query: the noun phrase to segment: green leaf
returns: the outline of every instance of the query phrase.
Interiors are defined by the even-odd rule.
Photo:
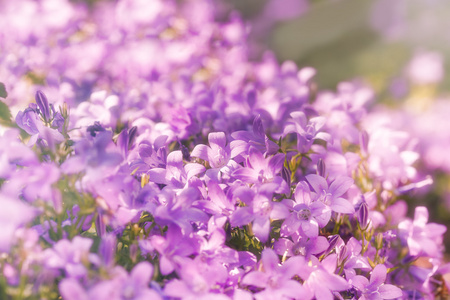
[[[8,95],[6,91],[5,85],[1,82],[0,83],[0,97],[2,98],[6,98]]]
[[[12,116],[8,106],[4,102],[0,101],[0,124],[3,125],[7,126],[11,126],[13,125],[11,119]],[[0,89],[0,94],[1,92],[1,87]]]

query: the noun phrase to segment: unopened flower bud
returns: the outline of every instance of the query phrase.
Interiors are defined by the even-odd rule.
[[[383,247],[383,233],[380,232],[376,235],[375,240],[375,247],[378,251],[379,250]]]
[[[45,122],[49,122],[51,118],[51,114],[49,104],[47,99],[44,93],[39,90],[36,93],[35,99],[38,106],[43,117],[45,121]]]
[[[281,171],[281,175],[283,179],[284,179],[289,187],[290,187],[291,183],[291,173],[287,167],[283,166]]]
[[[357,217],[360,225],[361,230],[363,230],[367,229],[368,223],[368,218],[369,212],[367,203],[364,201],[363,201],[360,206]]]
[[[363,130],[360,134],[359,139],[361,152],[365,157],[368,153],[368,150],[369,136],[367,132],[368,131]]]
[[[320,158],[317,164],[317,173],[319,176],[326,177],[326,167],[324,161],[321,159]]]

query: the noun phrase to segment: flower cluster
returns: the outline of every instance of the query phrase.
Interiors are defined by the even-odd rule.
[[[312,84],[314,68],[298,68],[292,61],[279,65],[271,53],[255,63],[248,58],[247,26],[235,13],[228,21],[216,22],[214,1],[200,0],[181,1],[142,0],[94,1],[92,6],[63,0],[9,1],[0,7],[0,75],[5,87],[0,108],[0,226],[0,298],[31,299],[285,299],[366,299],[429,298],[443,291],[443,277],[450,269],[443,261],[443,235],[447,227],[429,221],[427,207],[416,206],[413,220],[408,217],[404,195],[432,182],[429,177],[424,181],[415,164],[419,158],[414,135],[390,125],[381,114],[368,109],[374,96],[370,89],[358,83],[340,83],[336,92],[316,92]],[[28,103],[33,92],[35,101]]]

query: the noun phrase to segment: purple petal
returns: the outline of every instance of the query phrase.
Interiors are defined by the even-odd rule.
[[[348,214],[353,214],[355,211],[353,206],[348,200],[341,198],[335,198],[330,206],[332,210],[339,213]]]
[[[151,279],[151,278],[153,274],[153,265],[146,261],[143,261],[136,265],[132,270],[130,275],[132,280],[139,286],[146,286]]]
[[[310,238],[314,238],[318,236],[319,231],[319,227],[316,221],[312,220],[308,221],[305,221],[301,222],[301,228],[303,232],[306,236]]]
[[[267,162],[262,153],[258,151],[255,147],[251,147],[249,150],[247,162],[249,167],[255,170],[265,170],[267,166]]]
[[[186,297],[191,295],[192,293],[190,289],[183,280],[174,279],[166,284],[164,288],[164,294],[170,297],[177,297],[181,298]]]
[[[289,279],[296,275],[300,272],[301,268],[303,268],[305,264],[305,258],[302,256],[295,256],[290,258],[281,266],[280,273],[282,273],[284,277],[284,278]]]
[[[239,140],[235,140],[230,143],[230,148],[231,152],[230,153],[230,157],[233,158],[245,152],[247,148],[248,143],[245,141]]]
[[[161,274],[166,275],[167,275],[173,272],[174,268],[174,267],[171,261],[164,255],[162,255],[160,259],[160,268]]]
[[[380,286],[378,291],[383,299],[394,299],[402,297],[402,290],[399,288],[393,285],[389,284],[385,284],[381,286]]]
[[[289,209],[282,203],[277,202],[273,202],[272,205],[272,210],[270,214],[270,216],[271,218],[276,220],[283,219],[287,218],[290,214]]]
[[[258,181],[258,175],[259,175],[257,171],[253,169],[247,168],[241,168],[236,170],[232,173],[232,177],[233,177],[242,181],[250,183],[257,183]]]
[[[252,228],[255,235],[262,243],[264,243],[268,240],[269,236],[270,228],[270,219],[267,217],[257,217],[253,222],[253,226]]]
[[[365,288],[369,285],[369,281],[366,277],[359,275],[357,275],[352,278],[351,279],[351,284],[359,290],[363,292],[367,289]]]
[[[354,182],[352,178],[344,176],[340,177],[339,177],[332,182],[330,186],[329,191],[334,197],[339,197],[345,193],[353,184]]]
[[[208,134],[208,141],[210,146],[212,149],[219,148],[225,148],[226,144],[226,137],[224,132],[213,132]]]
[[[208,156],[208,152],[212,149],[207,146],[202,144],[198,144],[200,145],[196,145],[191,153],[192,158],[193,157],[197,157],[206,161],[210,160],[209,159]]]
[[[328,185],[325,179],[325,178],[315,174],[310,174],[306,176],[306,179],[313,189],[317,194],[321,194],[323,190],[324,191],[327,191],[328,189]]]
[[[260,116],[259,113],[255,118],[253,122],[253,132],[259,137],[264,137],[265,135],[264,127]]]
[[[279,292],[280,292],[285,296],[287,296],[294,299],[305,299],[308,293],[307,292],[303,286],[298,282],[293,280],[288,280],[283,283],[281,283],[282,285]]]
[[[386,279],[387,269],[383,264],[378,264],[373,270],[370,279],[370,284],[373,286],[379,286],[384,283]]]
[[[234,191],[234,195],[235,199],[237,199],[246,204],[249,205],[252,203],[255,196],[255,192],[251,189],[247,187],[239,187]]]
[[[205,171],[205,167],[203,165],[195,163],[189,163],[184,166],[187,175],[187,179],[191,179],[190,178],[199,174]]]
[[[297,203],[302,203],[309,204],[311,200],[310,195],[310,189],[308,185],[305,181],[300,181],[297,185],[294,193],[294,197]]]
[[[341,291],[349,289],[351,287],[349,283],[342,277],[339,276],[335,274],[331,274],[324,271],[322,271],[323,273],[321,274],[324,281],[324,285],[329,289],[332,291]]]
[[[281,170],[283,166],[285,158],[285,154],[281,153],[275,155],[271,158],[270,159],[268,165],[268,169],[272,171],[274,175],[275,174],[278,174]]]
[[[88,300],[88,297],[85,291],[81,285],[79,284],[77,280],[70,278],[68,279],[63,279],[59,285],[59,288],[62,298],[66,300]]]
[[[277,270],[279,262],[279,259],[276,253],[272,250],[273,249],[267,248],[262,251],[261,259],[264,269],[267,274],[274,274]]]
[[[242,283],[245,285],[250,285],[263,288],[265,287],[269,276],[268,274],[256,271],[253,271],[244,276],[243,280],[242,278]]]
[[[428,221],[429,216],[427,208],[423,206],[418,206],[420,207],[416,207],[414,217],[414,225],[422,227],[424,227]]]
[[[231,215],[230,220],[231,226],[241,226],[249,224],[254,218],[254,216],[250,207],[240,207]]]
[[[166,175],[167,172],[166,169],[160,168],[155,168],[150,170],[149,170],[148,174],[149,176],[149,180],[158,184],[167,184]]]
[[[182,151],[178,150],[176,151],[174,151],[168,154],[167,159],[167,165],[174,168],[181,169],[183,166],[183,158]]]

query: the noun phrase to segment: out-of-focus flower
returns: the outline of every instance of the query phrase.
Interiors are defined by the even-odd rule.
[[[382,263],[374,267],[369,280],[365,277],[360,275],[357,275],[353,272],[346,272],[346,276],[349,278],[349,282],[357,289],[360,295],[358,299],[362,300],[377,299],[396,299],[402,297],[402,293],[401,289],[391,284],[385,284],[386,279],[387,269]]]
[[[444,225],[433,223],[428,223],[428,208],[421,206],[420,207],[416,207],[413,221],[408,219],[403,221],[398,224],[399,236],[408,246],[410,254],[414,256],[420,255],[424,255],[435,258],[439,257],[441,252],[439,247],[442,247],[442,238],[447,229]]]
[[[320,201],[330,208],[334,211],[339,213],[350,214],[354,213],[354,208],[352,204],[347,200],[340,196],[344,195],[353,183],[352,179],[348,177],[339,177],[332,181],[330,185],[327,183],[326,179],[318,175],[314,174],[310,174],[306,176],[306,179],[312,187],[314,191],[312,195],[313,201]]]
[[[292,279],[306,263],[303,257],[299,256],[293,257],[284,262],[282,265],[279,265],[279,260],[277,254],[271,249],[264,249],[262,253],[261,262],[261,267],[263,271],[253,271],[245,275],[242,281],[243,284],[265,289],[255,294],[255,298],[259,300],[266,299],[306,299],[308,294],[303,286],[297,281]]]

